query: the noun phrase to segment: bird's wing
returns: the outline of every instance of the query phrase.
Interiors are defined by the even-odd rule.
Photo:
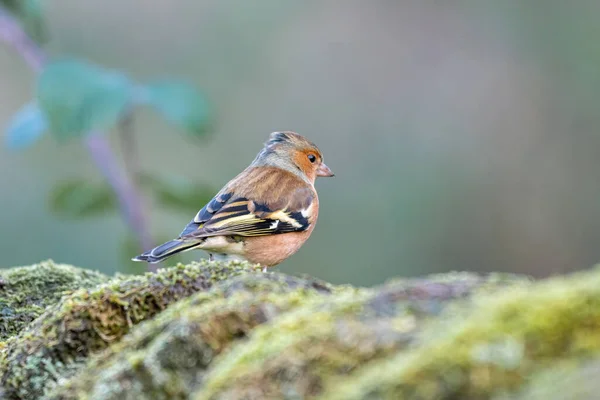
[[[288,173],[276,172],[270,176],[268,170],[252,172],[243,181],[253,189],[237,190],[237,181],[232,185],[228,185],[197,213],[195,217],[186,227],[180,235],[181,239],[191,239],[224,235],[249,236],[258,236],[303,231],[309,228],[315,197],[313,189],[301,180]]]

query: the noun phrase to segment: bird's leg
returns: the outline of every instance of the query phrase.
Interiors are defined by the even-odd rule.
[[[209,253],[209,261],[212,262],[214,261],[214,257],[212,253]]]
[[[262,272],[265,273],[267,272],[267,268],[265,265],[262,269]]]

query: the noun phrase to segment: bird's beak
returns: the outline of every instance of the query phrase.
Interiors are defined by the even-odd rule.
[[[321,163],[321,164],[317,170],[317,171],[316,175],[320,177],[332,177],[335,175],[332,171],[325,163]]]

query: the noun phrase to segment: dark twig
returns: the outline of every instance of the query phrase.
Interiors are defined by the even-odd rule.
[[[144,216],[141,197],[131,177],[119,170],[117,160],[105,136],[100,132],[90,132],[85,139],[85,144],[94,162],[116,194],[119,202],[122,216],[138,239],[141,250],[151,248],[153,244],[147,228],[146,220]],[[1,5],[0,7],[0,40],[13,49],[26,61],[27,65],[37,73],[40,72],[47,60],[47,55],[26,33],[17,19]]]

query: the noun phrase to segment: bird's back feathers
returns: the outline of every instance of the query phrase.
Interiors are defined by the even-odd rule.
[[[206,205],[202,208],[182,232],[180,238],[195,238],[222,235],[259,236],[306,230],[310,224],[309,220],[312,204],[316,195],[314,189],[289,172],[273,167],[249,168],[231,181]],[[245,182],[244,188],[237,184],[241,181]]]

